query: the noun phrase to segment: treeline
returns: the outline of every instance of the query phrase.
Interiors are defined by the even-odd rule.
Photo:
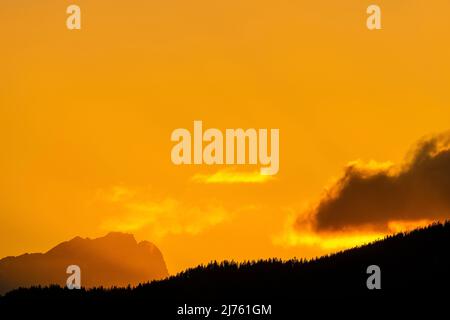
[[[450,287],[450,221],[442,224],[436,223],[430,226],[407,233],[397,234],[367,245],[311,260],[297,259],[286,261],[274,259],[238,263],[229,261],[215,262],[190,269],[164,280],[142,284],[133,288],[97,288],[86,290],[70,290],[56,286],[19,289],[10,292],[0,299],[0,304],[6,305],[23,304],[43,305],[52,304],[74,306],[90,309],[103,305],[111,308],[122,306],[134,308],[145,307],[158,308],[168,304],[174,307],[181,303],[197,302],[210,303],[235,303],[242,302],[273,303],[277,301],[327,301],[336,300],[343,301],[351,299],[378,301],[401,297],[428,297],[447,292]],[[381,270],[381,290],[369,290],[366,285],[366,281],[369,276],[366,271],[369,265],[378,265]]]

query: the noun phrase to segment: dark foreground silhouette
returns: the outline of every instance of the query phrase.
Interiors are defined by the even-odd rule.
[[[410,311],[417,301],[423,304],[427,301],[447,300],[450,292],[450,222],[436,224],[404,234],[397,234],[371,244],[312,260],[292,260],[283,262],[275,259],[237,264],[232,262],[213,263],[188,270],[165,280],[142,284],[134,288],[93,289],[70,290],[56,286],[41,288],[18,289],[10,292],[0,299],[0,307],[20,307],[29,306],[33,310],[41,310],[63,308],[72,312],[108,312],[116,314],[120,311],[131,312],[137,311],[152,315],[159,315],[156,319],[199,319],[204,317],[178,317],[177,309],[185,304],[211,305],[219,307],[223,304],[272,304],[272,319],[282,318],[280,314],[291,315],[313,310],[317,314],[329,311],[328,306],[339,306],[343,310],[355,310],[356,306],[365,306],[366,311],[372,312],[395,305],[399,311]],[[371,265],[378,265],[381,270],[381,290],[368,290],[366,283],[368,276],[367,267]],[[260,315],[241,319],[260,319],[268,317]]]
[[[163,279],[167,277],[168,273],[162,253],[155,245],[147,241],[137,242],[132,234],[112,232],[103,237],[92,239],[85,239],[78,237],[59,244],[45,253],[24,254],[16,257],[7,257],[0,260],[0,295],[17,288],[34,286],[39,285],[43,286],[55,284],[65,286],[68,275],[66,271],[67,267],[74,264],[81,268],[83,276],[83,286],[90,288],[102,285],[107,287],[118,286],[136,285],[146,281]]]

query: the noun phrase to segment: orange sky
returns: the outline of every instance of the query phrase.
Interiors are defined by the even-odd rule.
[[[381,6],[383,31],[368,31],[365,25],[366,8],[373,1],[168,1],[24,1],[3,1],[0,5],[0,174],[0,257],[34,251],[44,251],[58,243],[76,236],[98,237],[112,230],[132,232],[140,240],[151,240],[162,250],[171,273],[214,259],[247,259],[271,257],[315,256],[379,236],[362,230],[359,234],[319,235],[308,232],[299,240],[292,228],[295,219],[319,199],[325,186],[341,174],[347,163],[355,160],[400,163],[417,140],[423,136],[448,130],[450,115],[450,42],[450,2],[444,0],[428,1],[375,1]],[[170,159],[170,133],[177,128],[192,128],[193,120],[202,120],[205,128],[280,128],[280,171],[274,178],[250,183],[206,183],[194,176],[223,173],[226,168],[219,166],[174,166]],[[74,2],[82,9],[82,31],[68,31],[65,26],[65,8]],[[236,171],[254,171],[255,167],[236,167]]]

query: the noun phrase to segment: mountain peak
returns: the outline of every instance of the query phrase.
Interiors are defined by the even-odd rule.
[[[66,270],[69,265],[77,265],[81,268],[82,278],[82,286],[87,287],[102,286],[106,287],[113,286],[119,286],[136,285],[140,283],[163,278],[168,276],[167,268],[160,250],[151,242],[143,241],[138,244],[133,234],[117,232],[111,232],[104,236],[94,239],[77,237],[59,244],[43,254],[26,254],[16,257],[10,257],[0,260],[0,294],[21,286],[26,287],[34,285],[41,285],[58,284],[64,286],[67,278]]]

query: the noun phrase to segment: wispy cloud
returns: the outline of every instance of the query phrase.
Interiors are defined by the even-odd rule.
[[[313,224],[308,216],[304,216],[301,226],[298,225],[298,217],[292,207],[288,212],[282,232],[272,237],[272,241],[275,245],[283,247],[310,246],[317,247],[324,250],[339,250],[348,248],[372,242],[385,236],[385,233],[368,229],[361,229],[348,231],[334,232],[319,232],[315,229]]]
[[[387,229],[380,230],[374,229],[370,226],[354,228],[346,230],[334,231],[317,231],[312,222],[308,223],[306,220],[299,226],[298,220],[295,214],[290,214],[286,221],[285,227],[282,232],[272,237],[272,241],[276,245],[284,247],[307,246],[313,246],[325,250],[340,250],[362,245],[381,239],[390,234],[409,231],[419,227],[425,227],[434,221],[428,219],[405,221],[389,221]],[[295,221],[297,223],[294,227]]]
[[[284,246],[316,246],[326,250],[337,250],[354,247],[360,245],[366,244],[382,238],[386,235],[379,233],[368,233],[358,232],[360,233],[321,234],[313,232],[300,232],[297,230],[291,230],[278,236],[273,239],[274,244]]]
[[[192,181],[199,183],[210,184],[225,184],[248,183],[264,183],[273,180],[274,178],[273,176],[261,174],[259,171],[247,172],[241,172],[230,170],[221,170],[217,172],[212,174],[197,174],[192,177]]]
[[[138,195],[138,192],[121,187],[113,187],[109,192],[103,191],[103,200],[118,209],[120,213],[112,215],[103,221],[100,226],[102,230],[112,231],[131,232],[144,231],[151,235],[153,239],[163,237],[169,234],[197,234],[205,230],[221,223],[229,219],[231,215],[226,209],[219,205],[214,204],[194,205],[187,204],[170,197],[165,198],[161,200],[148,200],[142,195],[139,197],[130,195]]]

